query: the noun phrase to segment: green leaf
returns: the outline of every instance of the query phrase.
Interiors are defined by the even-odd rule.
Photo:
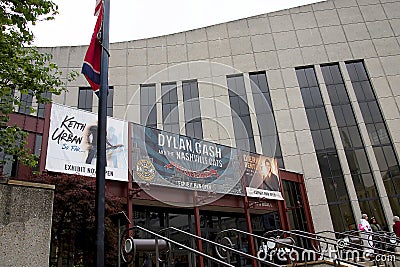
[[[53,18],[58,12],[58,7],[50,0],[2,0],[0,6],[0,25],[2,29],[0,33],[0,145],[0,151],[12,156],[12,160],[16,157],[22,164],[33,167],[37,164],[37,157],[31,154],[32,152],[25,148],[27,133],[18,127],[9,125],[9,116],[17,108],[23,108],[34,114],[35,110],[30,103],[24,103],[20,96],[29,94],[38,103],[46,103],[51,101],[44,96],[48,93],[59,95],[65,90],[65,83],[61,78],[62,73],[58,68],[51,60],[51,55],[39,53],[36,47],[29,47],[34,37],[28,26],[34,24],[39,20],[48,20]],[[67,82],[76,77],[75,73],[72,73],[67,76]]]

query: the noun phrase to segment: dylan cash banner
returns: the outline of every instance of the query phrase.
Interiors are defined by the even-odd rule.
[[[96,114],[55,104],[52,104],[47,154],[46,161],[46,169],[50,171],[96,177],[97,137],[97,119],[98,115]],[[128,169],[127,165],[128,147],[128,126],[127,122],[122,121],[111,118],[107,118],[107,129],[106,152],[107,161],[106,172],[106,179],[122,181],[128,181]]]
[[[280,180],[278,176],[279,171],[277,161],[275,158],[268,157],[261,155],[249,153],[242,153],[241,157],[243,161],[245,169],[244,176],[246,188],[247,196],[252,197],[282,200],[284,200],[280,191]]]
[[[183,188],[191,190],[205,191],[217,193],[242,195],[243,191],[241,183],[240,167],[239,160],[236,149],[193,138],[133,124],[133,138],[133,160],[134,180],[138,183],[146,183],[177,188]]]

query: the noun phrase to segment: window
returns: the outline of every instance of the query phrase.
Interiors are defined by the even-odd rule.
[[[37,170],[39,170],[40,158],[41,153],[42,139],[42,134],[36,134],[35,137],[35,143],[34,150],[34,154],[38,156],[38,163],[34,169]]]
[[[93,101],[93,92],[92,88],[89,87],[79,88],[78,105],[78,109],[86,110],[91,112],[92,111]]]
[[[113,100],[114,90],[112,86],[110,86],[109,89],[107,99],[107,116],[111,116],[112,118],[113,114]]]
[[[80,87],[79,89],[78,102],[78,109],[86,110],[87,111],[92,112],[93,100],[93,91],[91,87]],[[109,88],[107,99],[107,116],[113,116],[113,88],[111,85]]]
[[[46,104],[45,103],[42,103],[38,104],[37,112],[37,116],[41,118],[44,118],[45,114],[45,108]],[[51,93],[47,91],[48,92],[43,93],[42,96],[42,97],[46,98],[51,99]]]
[[[284,164],[282,154],[281,152],[279,139],[276,128],[269,88],[267,82],[267,78],[265,72],[259,73],[250,73],[249,77],[250,77],[252,93],[255,107],[261,140],[262,149],[264,154],[277,158],[279,167],[284,168]]]
[[[344,177],[334,141],[320,90],[317,81],[313,66],[306,68],[296,69],[296,73],[300,87],[302,97],[311,131],[313,141],[316,151],[319,168],[321,173],[332,221],[335,231],[346,231],[351,226],[355,225],[355,220],[350,203],[348,192],[345,184]],[[338,216],[338,214],[347,214],[347,216]]]
[[[177,92],[176,83],[167,83],[165,84],[161,84],[162,104],[163,130],[174,133],[180,133],[179,124],[179,118],[178,105]]]
[[[140,120],[141,124],[147,126],[155,128],[157,127],[157,118],[156,95],[156,86],[153,84],[149,85],[141,85],[140,90]]]
[[[10,155],[5,154],[2,152],[0,152],[0,161],[4,161],[1,163],[0,164],[1,168],[0,171],[2,171],[2,175],[8,177],[15,177],[16,171],[17,162],[15,161],[13,162],[11,161],[13,157]]]
[[[398,208],[400,199],[400,187],[396,186],[396,181],[400,176],[400,170],[399,161],[395,153],[392,140],[390,136],[384,119],[371,84],[363,62],[360,61],[356,62],[347,62],[346,65],[361,111],[374,152],[384,183],[388,196],[389,196],[392,210],[396,210]]]
[[[184,105],[185,125],[186,131],[186,135],[200,139],[204,138],[203,137],[203,132],[201,118],[200,106],[199,99],[198,84],[196,80],[191,81],[183,81],[182,84]]]
[[[19,108],[18,112],[23,114],[30,115],[31,111],[30,109],[32,106],[32,99],[33,97],[31,92],[28,92],[28,94],[21,94],[20,100],[21,104],[21,105]]]
[[[358,200],[360,205],[363,201],[363,208],[362,212],[372,214],[383,213],[382,206],[374,207],[368,204],[376,200],[379,202],[379,198],[375,183],[373,179],[372,171],[367,156],[365,148],[348,95],[342,77],[338,63],[329,65],[321,66],[321,69],[331,102],[335,117],[338,122],[338,127],[343,145],[344,145],[346,157],[349,165]]]
[[[228,76],[227,79],[229,97],[230,101],[230,105],[232,110],[232,115],[234,131],[236,142],[237,149],[238,148],[246,151],[255,152],[255,145],[254,138],[250,116],[249,108],[247,103],[247,99],[244,82],[243,75],[236,76]]]

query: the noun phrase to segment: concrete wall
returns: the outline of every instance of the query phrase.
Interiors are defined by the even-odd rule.
[[[8,183],[0,184],[0,267],[31,266],[48,266],[49,262],[51,231],[54,191],[54,185],[40,184],[9,180]]]

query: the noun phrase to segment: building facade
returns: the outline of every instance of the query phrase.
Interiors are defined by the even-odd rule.
[[[354,228],[363,213],[375,216],[382,225],[390,226],[392,216],[400,214],[400,88],[400,0],[336,0],[326,1],[165,36],[110,44],[109,82],[111,89],[108,98],[108,114],[117,118],[175,133],[191,136],[213,142],[277,158],[281,169],[303,174],[315,231],[331,230],[340,231]],[[82,75],[67,85],[68,92],[52,98],[55,103],[97,112],[97,99]],[[66,72],[74,70],[80,72],[87,46],[40,48],[41,52],[50,53],[60,68]]]

